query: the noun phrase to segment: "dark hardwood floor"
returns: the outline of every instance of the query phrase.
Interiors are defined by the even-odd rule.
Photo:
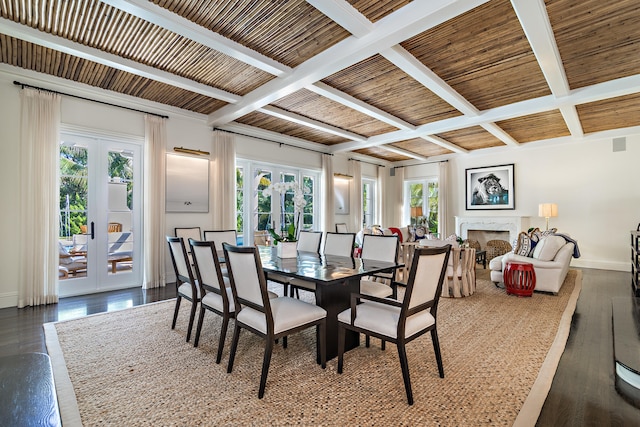
[[[640,426],[640,410],[627,402],[615,391],[614,384],[611,297],[632,297],[629,273],[600,270],[583,269],[583,288],[572,323],[570,336],[550,391],[536,426]],[[171,285],[164,288],[150,290],[130,289],[61,299],[59,304],[41,307],[19,309],[15,308],[0,309],[0,356],[29,352],[46,352],[42,327],[43,323],[72,318],[154,302],[175,297],[175,287]]]

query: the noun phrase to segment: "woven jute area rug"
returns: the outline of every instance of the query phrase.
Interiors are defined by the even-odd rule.
[[[368,349],[363,345],[345,354],[344,374],[337,374],[337,360],[330,360],[324,371],[315,362],[315,335],[312,330],[291,336],[287,349],[275,346],[264,398],[260,400],[257,395],[264,345],[262,340],[247,331],[241,334],[233,374],[226,373],[231,338],[232,320],[221,365],[214,363],[221,318],[208,311],[198,349],[185,341],[189,302],[182,307],[176,329],[170,329],[174,300],[45,325],[47,347],[52,359],[64,426],[111,426],[341,425],[478,426],[534,425],[547,394],[568,336],[571,320],[581,288],[581,272],[571,269],[558,296],[536,293],[531,299],[508,296],[485,278],[478,278],[476,294],[458,299],[441,299],[438,315],[438,327],[446,378],[439,378],[430,335],[426,334],[408,345],[408,357],[415,401],[413,407],[407,404],[396,347],[389,344],[384,352],[376,339]]]

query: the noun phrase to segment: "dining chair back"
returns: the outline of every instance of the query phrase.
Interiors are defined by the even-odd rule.
[[[191,238],[198,241],[202,240],[201,227],[176,227],[174,230],[175,237],[179,237],[183,238],[186,243]]]
[[[183,298],[191,302],[192,306],[190,314],[186,339],[187,343],[190,339],[192,327],[194,322],[197,305],[200,301],[201,296],[199,287],[194,279],[188,254],[182,237],[175,237],[167,236],[166,238],[169,246],[171,258],[176,278],[177,297],[171,329],[175,329],[180,306]]]
[[[363,236],[363,242],[361,256],[362,260],[372,260],[390,262],[395,263],[398,258],[399,242],[398,237],[394,235],[373,235],[367,234]],[[377,273],[373,275],[362,278],[360,284],[360,292],[367,295],[377,296],[382,298],[387,297],[397,298],[397,285],[395,281],[396,273],[396,268],[390,271]]]
[[[355,233],[339,233],[327,232],[325,238],[325,243],[323,253],[326,255],[345,256],[352,257],[355,239]]]
[[[204,234],[204,240],[215,243],[217,248],[221,250],[223,243],[228,243],[232,245],[237,245],[237,231],[233,229],[230,230],[205,230],[203,234]]]
[[[197,281],[202,295],[200,307],[200,311],[194,341],[194,347],[198,346],[205,314],[207,310],[214,312],[222,317],[222,324],[219,339],[216,359],[216,363],[220,363],[228,326],[229,318],[234,317],[235,309],[232,293],[228,279],[223,276],[216,245],[212,242],[190,239],[189,242],[191,249]]]
[[[241,329],[246,329],[265,339],[265,349],[258,398],[263,397],[274,344],[277,339],[282,338],[284,347],[287,348],[287,335],[297,332],[310,327],[316,327],[317,347],[317,355],[323,369],[326,367],[325,333],[326,323],[326,311],[320,307],[289,297],[281,297],[270,300],[265,277],[260,259],[258,248],[252,246],[246,247],[239,247],[224,243],[223,247],[236,309],[236,318],[231,350],[227,372],[232,373],[234,360]]]
[[[348,229],[346,223],[336,223],[335,225],[336,233],[348,233]]]
[[[359,294],[351,296],[350,308],[338,314],[339,330],[338,353],[338,373],[342,373],[343,367],[346,329],[373,336],[397,345],[400,362],[408,403],[413,405],[413,399],[406,348],[406,344],[430,331],[440,377],[445,378],[437,330],[437,308],[441,293],[451,246],[447,245],[442,247],[424,248],[416,248],[409,274],[403,302]]]
[[[320,249],[321,242],[323,234],[322,232],[304,231],[300,231],[298,238],[297,245],[297,250],[302,251],[319,253]]]

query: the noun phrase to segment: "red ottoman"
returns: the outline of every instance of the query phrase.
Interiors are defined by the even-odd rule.
[[[503,274],[503,279],[506,289],[507,294],[513,294],[519,296],[527,296],[531,297],[535,288],[536,280],[535,271],[532,263],[516,261],[507,261],[505,267]]]

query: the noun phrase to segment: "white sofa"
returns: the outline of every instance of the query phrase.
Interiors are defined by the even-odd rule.
[[[526,256],[518,255],[512,252],[494,258],[489,262],[491,279],[496,285],[503,282],[503,271],[508,260],[527,262],[533,264],[536,276],[536,280],[535,291],[550,292],[557,295],[563,283],[568,271],[571,259],[574,254],[575,244],[566,240],[551,260],[544,260]]]

